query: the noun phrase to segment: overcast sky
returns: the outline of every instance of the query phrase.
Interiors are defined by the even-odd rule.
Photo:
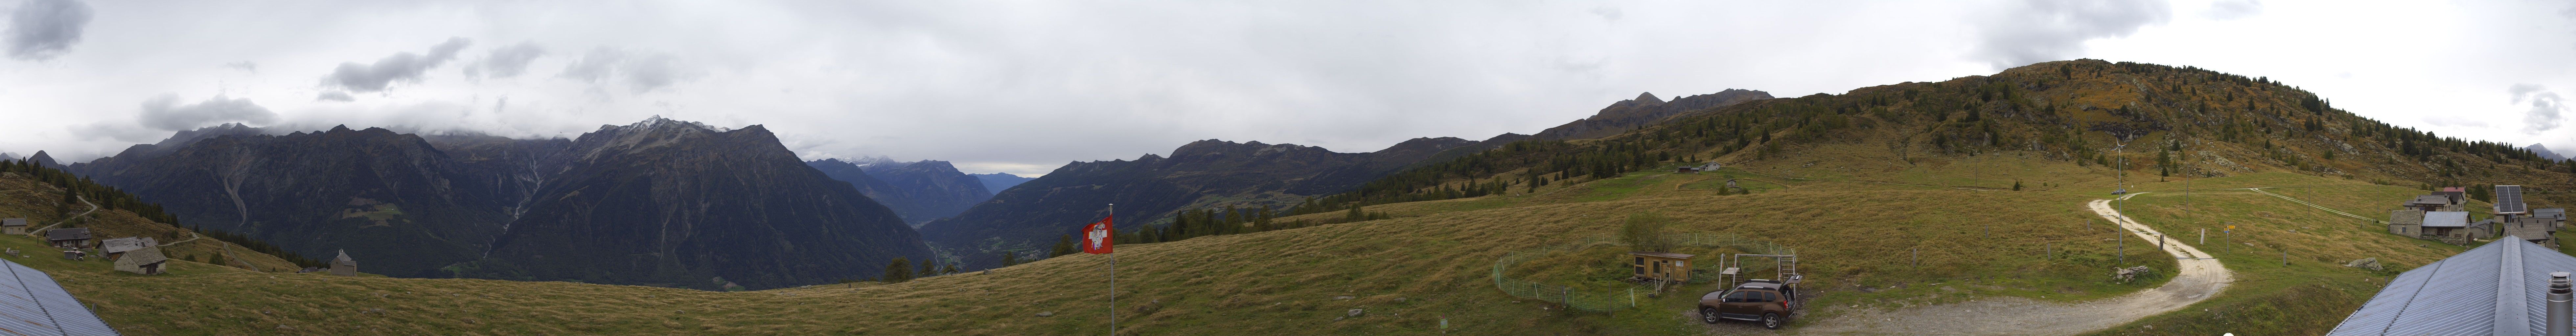
[[[585,2],[298,1],[279,2],[0,0],[7,21],[0,39],[0,151],[84,161],[183,130],[229,122],[312,131],[340,124],[434,131],[476,131],[515,137],[564,137],[657,115],[730,127],[764,124],[807,159],[872,156],[953,161],[970,173],[1042,174],[1069,161],[1130,159],[1203,138],[1312,145],[1344,152],[1374,151],[1408,138],[1450,136],[1479,140],[1504,132],[1528,133],[1587,116],[1606,105],[1647,91],[1668,98],[1741,87],[1789,97],[1909,81],[1938,81],[2042,61],[2083,58],[2189,65],[2277,80],[2316,91],[2354,113],[2452,136],[2576,149],[2562,97],[2576,94],[2576,4],[2568,1],[1956,1],[1922,2],[1804,1],[1543,2],[1219,1]]]

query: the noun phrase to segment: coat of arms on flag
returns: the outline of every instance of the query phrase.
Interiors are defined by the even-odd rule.
[[[1081,246],[1084,253],[1095,254],[1111,254],[1114,243],[1112,224],[1112,217],[1105,217],[1101,220],[1086,226],[1082,235],[1084,240]]]

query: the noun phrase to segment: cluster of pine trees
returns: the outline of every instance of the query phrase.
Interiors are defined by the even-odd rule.
[[[144,219],[190,229],[207,237],[241,246],[252,251],[273,255],[304,267],[318,267],[327,266],[326,262],[305,257],[250,237],[199,227],[180,225],[175,216],[168,214],[159,204],[142,201],[137,197],[118,189],[96,183],[90,179],[39,164],[29,160],[0,160],[0,172],[16,173],[64,190],[55,210],[58,216],[70,216],[88,209],[72,207],[85,200],[100,207],[99,211],[124,210]]]

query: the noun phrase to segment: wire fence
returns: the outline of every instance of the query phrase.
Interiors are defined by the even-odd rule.
[[[1590,237],[1566,244],[1512,252],[1498,259],[1493,268],[1491,276],[1499,290],[1516,297],[1534,299],[1560,304],[1571,309],[1593,312],[1611,312],[1632,308],[1638,305],[1637,293],[1640,287],[1652,291],[1651,287],[1633,286],[1621,290],[1599,291],[1576,291],[1571,287],[1505,277],[1506,268],[1523,262],[1555,253],[1570,253],[1601,245],[1627,245],[1615,237]],[[1685,233],[1669,235],[1680,246],[1707,247],[1731,247],[1757,254],[1795,255],[1794,249],[1764,241],[1746,239],[1738,235],[1723,233]],[[1715,273],[1711,263],[1692,263],[1691,273]]]

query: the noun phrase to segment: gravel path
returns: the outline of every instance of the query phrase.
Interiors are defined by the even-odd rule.
[[[1754,326],[1751,330],[1724,324],[1712,327],[1709,334],[1887,335],[2072,335],[2114,327],[2142,318],[2179,309],[2218,293],[2232,282],[2232,275],[2215,259],[2197,249],[2177,242],[2166,245],[2165,251],[2178,258],[2180,273],[2160,287],[2112,298],[2072,303],[2047,302],[2017,297],[1990,298],[1958,303],[1852,313],[1773,334]],[[2092,211],[2146,240],[2158,239],[2159,232],[2120,215],[2109,200],[2096,200],[2087,205]]]

